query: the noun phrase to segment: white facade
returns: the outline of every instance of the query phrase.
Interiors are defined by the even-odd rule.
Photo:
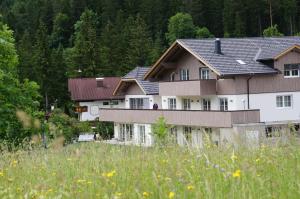
[[[100,115],[99,109],[102,108],[124,108],[125,106],[124,100],[99,100],[101,101],[83,102],[79,102],[79,106],[87,106],[87,112],[80,113],[79,116],[79,120],[82,121],[95,121]]]

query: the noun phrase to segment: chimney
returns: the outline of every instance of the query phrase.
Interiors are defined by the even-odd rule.
[[[96,78],[97,86],[98,87],[104,87],[104,78]]]
[[[215,43],[215,48],[214,53],[221,55],[222,55],[221,46],[221,42],[219,38],[216,38]]]

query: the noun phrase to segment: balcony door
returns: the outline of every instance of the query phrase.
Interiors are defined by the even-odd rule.
[[[183,99],[183,110],[190,110],[191,108],[191,99]]]
[[[220,111],[228,111],[228,98],[219,98],[219,101]]]
[[[143,125],[139,125],[138,128],[138,143],[141,144],[145,144],[146,142],[146,141],[145,126]]]
[[[150,108],[149,99],[150,98],[130,98],[130,109],[148,109]]]
[[[119,140],[123,142],[126,141],[131,141],[133,138],[133,125],[131,124],[120,124],[119,133]]]

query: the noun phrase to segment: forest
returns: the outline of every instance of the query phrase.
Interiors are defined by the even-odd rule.
[[[3,34],[15,45],[16,53],[13,47],[9,53],[13,57],[15,69],[13,76],[17,78],[18,92],[25,94],[20,86],[32,88],[32,93],[27,93],[29,98],[28,105],[36,110],[45,110],[45,96],[47,96],[48,102],[66,111],[70,109],[71,105],[67,88],[67,79],[75,77],[122,76],[137,66],[151,66],[167,47],[178,38],[238,37],[299,35],[300,29],[300,0],[0,0],[0,23]],[[3,117],[0,123],[7,132],[10,128]],[[31,103],[31,98],[35,98],[38,103]],[[4,97],[8,96],[1,91]],[[13,38],[9,36],[10,32]]]

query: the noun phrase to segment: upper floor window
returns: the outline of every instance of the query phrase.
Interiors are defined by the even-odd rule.
[[[292,107],[292,96],[290,95],[286,95],[284,96],[277,96],[276,99],[276,104],[277,108],[287,108]]]
[[[149,109],[150,107],[149,103],[149,99],[147,98],[130,98],[130,109]]]
[[[168,109],[175,110],[176,108],[176,98],[169,98],[168,101]]]
[[[183,109],[186,110],[190,110],[191,108],[191,100],[189,99],[183,99]]]
[[[175,80],[175,73],[174,72],[170,74],[170,82],[174,82]]]
[[[181,69],[180,72],[180,80],[184,81],[189,80],[189,70],[187,69]]]
[[[284,67],[284,77],[288,78],[291,77],[299,77],[300,75],[300,64],[285,64]]]
[[[228,99],[226,98],[220,98],[219,100],[220,110],[223,111],[228,111]]]
[[[200,68],[199,71],[200,75],[200,79],[209,79],[210,78],[209,75],[209,69],[207,68]]]
[[[208,111],[212,110],[211,109],[211,101],[208,99],[203,99],[202,102],[202,106],[203,110]]]

